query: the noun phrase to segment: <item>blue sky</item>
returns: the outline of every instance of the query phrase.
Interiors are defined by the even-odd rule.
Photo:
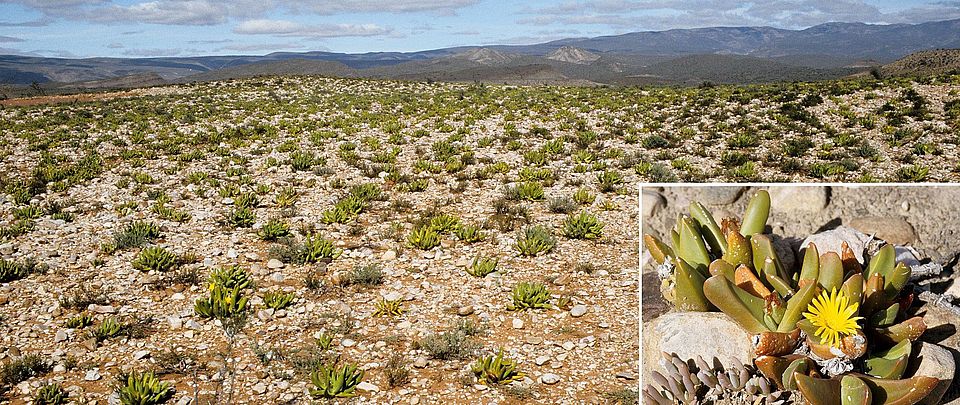
[[[500,44],[528,44],[569,37],[585,37],[638,31],[715,26],[768,26],[795,29],[833,21],[879,23],[911,23],[960,18],[960,0],[913,1],[909,0],[779,0],[748,2],[725,0],[616,0],[582,1],[419,0],[404,1],[361,0],[0,0],[0,53],[68,57],[114,56],[119,57],[180,56],[227,54],[264,54],[276,51],[323,50],[341,52],[412,51],[463,45]]]

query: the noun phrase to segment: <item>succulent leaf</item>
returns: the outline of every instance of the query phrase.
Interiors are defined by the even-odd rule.
[[[679,244],[677,250],[678,256],[703,275],[708,274],[708,267],[711,261],[710,257],[708,253],[701,233],[697,224],[689,218],[684,217],[680,223]]]
[[[865,277],[868,279],[875,274],[879,274],[886,278],[888,277],[894,268],[895,264],[895,253],[893,245],[887,244],[880,249],[877,254],[872,257],[867,268]]]
[[[816,283],[811,283],[803,287],[787,301],[786,311],[777,329],[780,332],[785,332],[796,328],[797,322],[802,319],[802,315],[819,291]]]
[[[804,257],[799,278],[799,285],[802,289],[807,283],[813,283],[815,284],[819,277],[819,270],[820,266],[819,261],[819,254],[816,245],[812,243],[809,243],[805,250]]]
[[[885,328],[879,328],[873,329],[874,335],[871,337],[881,344],[893,344],[901,342],[905,340],[914,341],[924,333],[927,327],[922,317],[914,317],[895,325]]]
[[[783,388],[789,390],[797,390],[795,374],[801,374],[805,376],[808,376],[811,370],[815,369],[816,365],[814,362],[807,357],[803,357],[795,360],[789,364],[783,374]]]
[[[838,289],[841,287],[843,280],[843,270],[842,263],[839,256],[834,252],[827,252],[820,256],[820,269],[818,278],[818,282],[824,290],[830,291],[835,288]]]
[[[752,249],[749,241],[735,229],[729,229],[726,234],[726,239],[727,249],[723,256],[723,260],[734,266],[741,265],[752,265]]]
[[[742,218],[742,224],[740,228],[740,233],[745,236],[750,236],[755,234],[759,234],[763,232],[769,215],[770,207],[770,198],[769,193],[765,190],[759,190],[751,199]]]
[[[843,284],[840,291],[847,297],[849,298],[850,302],[860,303],[863,295],[863,279],[862,274],[856,273],[849,277]],[[858,316],[861,309],[858,305],[857,311],[854,312],[854,316]]]
[[[812,405],[842,405],[841,398],[841,385],[839,379],[825,379],[815,378],[799,373],[795,373],[794,376],[797,387],[806,401]]]
[[[756,276],[751,269],[741,264],[736,270],[734,274],[734,281],[737,286],[747,292],[759,298],[765,298],[772,293]]]
[[[703,288],[704,295],[711,303],[733,319],[745,329],[748,333],[755,334],[770,330],[762,321],[763,315],[764,301],[750,294],[738,287],[722,276],[714,276],[704,281]]]
[[[911,353],[911,342],[908,340],[904,340],[891,348],[885,351],[877,353],[873,356],[865,361],[865,373],[874,377],[892,379],[900,379],[906,369],[908,360]]]
[[[698,271],[693,269],[682,259],[675,259],[676,266],[675,279],[674,304],[678,309],[688,311],[710,311],[710,305],[704,294],[704,287],[705,277]]]
[[[664,244],[657,238],[651,235],[644,235],[643,237],[644,243],[651,255],[658,264],[663,264],[667,259],[667,257],[673,257],[674,253],[670,247]]]
[[[689,207],[690,213],[693,218],[700,226],[704,233],[704,238],[710,246],[713,253],[717,255],[725,254],[727,250],[727,243],[722,233],[713,216],[701,203],[693,201]]]
[[[711,276],[722,275],[731,281],[735,281],[735,275],[736,269],[733,264],[730,263],[723,259],[717,259],[712,262],[709,267],[709,272]]]
[[[932,389],[938,384],[939,380],[935,378],[924,376],[917,376],[907,379],[894,380],[892,379],[883,379],[862,375],[856,375],[860,378],[869,386],[873,397],[873,403],[889,405],[908,405],[917,403],[927,396]]]
[[[863,380],[851,375],[846,375],[841,378],[841,405],[870,405],[872,402],[872,393],[870,389]]]

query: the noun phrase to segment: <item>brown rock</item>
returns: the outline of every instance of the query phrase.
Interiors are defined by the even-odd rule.
[[[916,234],[912,225],[903,219],[887,217],[861,217],[851,221],[849,225],[854,228],[866,234],[873,234],[878,238],[895,245],[906,245],[916,241]]]

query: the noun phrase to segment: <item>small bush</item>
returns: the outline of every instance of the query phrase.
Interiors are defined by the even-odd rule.
[[[358,285],[370,287],[382,284],[384,276],[381,267],[376,264],[368,264],[366,265],[357,265],[343,277],[342,282],[345,285]]]
[[[232,226],[238,228],[250,228],[256,221],[256,216],[251,208],[242,206],[237,206],[226,213],[226,222]]]
[[[122,374],[118,376],[118,383],[115,390],[122,405],[155,405],[164,403],[172,397],[174,390],[171,384],[166,382],[162,382],[151,372],[134,372],[127,374]]]
[[[113,234],[113,248],[117,250],[123,250],[129,248],[142,246],[160,237],[161,233],[159,227],[151,222],[141,221],[137,221],[128,225],[120,232]]]
[[[565,197],[559,197],[555,198],[548,199],[548,210],[552,213],[560,213],[564,214],[572,212],[576,209],[576,203],[572,199]]]
[[[470,266],[468,266],[466,270],[468,274],[477,277],[484,277],[487,275],[496,271],[499,260],[498,258],[493,258],[478,256],[472,262]]]
[[[407,239],[408,243],[412,246],[422,250],[429,250],[439,245],[440,243],[440,234],[435,228],[429,225],[422,225],[413,229]]]
[[[274,241],[282,237],[287,236],[290,234],[289,226],[283,221],[277,218],[266,221],[261,228],[258,233],[261,240],[268,241]]]
[[[386,375],[388,384],[392,388],[402,386],[408,384],[411,380],[411,372],[407,366],[408,362],[404,356],[398,353],[396,353],[390,357],[384,366],[384,374]]]
[[[460,330],[452,330],[440,333],[436,333],[429,335],[415,343],[415,348],[421,349],[427,352],[430,358],[441,360],[461,359],[472,355],[480,346]]]
[[[5,386],[14,386],[21,382],[36,376],[42,375],[52,370],[52,364],[35,354],[28,354],[12,360],[5,363],[0,366],[0,387]]]
[[[263,299],[265,305],[270,308],[277,310],[284,309],[290,305],[295,297],[295,293],[288,293],[272,291],[269,291],[264,294]]]
[[[598,185],[600,191],[605,193],[617,191],[624,182],[623,176],[621,173],[614,171],[603,171],[597,175]]]
[[[481,357],[471,368],[480,383],[488,385],[491,384],[497,384],[504,385],[514,381],[519,381],[524,377],[524,373],[518,371],[516,362],[508,358],[504,358],[502,348],[496,356],[489,356]]]
[[[52,384],[46,384],[39,389],[35,395],[33,403],[35,405],[60,405],[69,403],[69,393],[64,390],[59,384],[54,383]]]
[[[364,374],[364,370],[358,370],[357,366],[352,364],[340,366],[335,366],[319,365],[316,370],[311,373],[311,381],[313,385],[309,390],[311,396],[316,399],[327,398],[341,398],[352,397],[356,395],[355,390],[357,385],[362,381]]]
[[[372,316],[383,317],[396,317],[402,315],[404,311],[402,307],[402,300],[388,300],[382,297],[375,305],[375,310]]]
[[[466,243],[475,243],[484,240],[486,237],[485,233],[481,231],[481,227],[477,225],[463,224],[458,226],[454,232],[458,239]]]

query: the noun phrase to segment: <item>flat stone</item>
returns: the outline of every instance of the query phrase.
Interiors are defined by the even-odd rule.
[[[638,379],[636,374],[632,372],[627,371],[625,372],[616,373],[615,378],[626,380],[634,380]]]
[[[151,353],[147,350],[141,350],[133,353],[133,355],[134,359],[139,360],[149,357]]]
[[[641,205],[644,218],[651,218],[665,208],[667,203],[666,199],[658,192],[651,190],[642,190]]]
[[[116,309],[112,306],[108,305],[101,305],[91,304],[88,306],[88,310],[94,312],[104,314],[111,314],[116,313]]]
[[[285,265],[284,264],[283,262],[277,259],[270,259],[267,264],[267,267],[271,269],[276,269],[281,268]]]
[[[179,329],[183,326],[183,322],[181,318],[178,316],[168,316],[167,319],[168,324],[170,325],[171,329],[175,330]]]
[[[587,313],[587,308],[586,306],[581,304],[577,304],[572,307],[570,311],[570,315],[575,318],[578,318],[582,316]]]
[[[788,212],[809,212],[814,213],[822,210],[829,204],[829,187],[823,186],[800,186],[778,187],[768,187],[768,193],[770,194],[771,206],[781,211]]]
[[[98,371],[97,369],[91,369],[86,372],[84,376],[84,380],[87,381],[97,381],[101,379],[102,377]]]
[[[699,195],[693,200],[709,205],[726,205],[735,202],[741,195],[746,187],[740,186],[725,186],[715,185],[717,186],[699,188]]]
[[[547,373],[542,375],[539,379],[541,383],[548,385],[552,385],[557,383],[560,381],[560,377],[558,375],[551,373]]]
[[[384,261],[391,261],[396,259],[397,257],[397,252],[393,250],[388,250],[382,254],[381,259]]]
[[[945,294],[949,294],[953,296],[958,299],[960,299],[960,279],[955,279],[950,286],[945,292]]]
[[[467,316],[473,314],[475,309],[472,305],[466,305],[464,306],[459,306],[457,310],[457,314],[460,316]]]
[[[805,249],[811,242],[816,245],[818,253],[822,255],[827,252],[834,252],[841,256],[841,247],[843,242],[847,243],[853,252],[857,260],[862,264],[864,263],[864,253],[870,240],[870,236],[852,227],[842,225],[834,229],[811,235],[802,242],[800,249]]]
[[[548,356],[540,356],[536,358],[534,362],[537,366],[541,366],[545,364],[550,361],[550,357]]]
[[[83,346],[90,351],[93,351],[97,349],[98,343],[96,338],[89,338],[82,342]]]
[[[568,341],[561,344],[561,346],[564,350],[568,351],[573,350],[576,346],[576,344]]]
[[[67,332],[66,331],[66,330],[61,329],[56,332],[54,339],[54,342],[60,342],[68,340],[69,337]]]
[[[919,341],[914,344],[911,363],[906,375],[911,376],[928,376],[941,380],[922,401],[917,404],[930,405],[939,404],[955,378],[956,368],[954,354],[945,347],[931,343]]]
[[[357,389],[364,391],[377,392],[379,391],[379,387],[376,385],[366,381],[362,381],[357,385]]]
[[[419,357],[413,361],[413,367],[421,369],[427,367],[428,363],[428,359],[424,357]]]
[[[512,323],[512,327],[515,329],[522,329],[524,326],[524,321],[518,318],[513,318]]]
[[[266,393],[267,389],[267,387],[264,383],[260,382],[251,387],[252,391],[256,394],[262,394]]]
[[[348,338],[346,338],[342,340],[341,344],[345,347],[351,347],[355,345],[356,345],[356,341],[353,340]]]
[[[861,217],[850,220],[850,226],[868,235],[874,235],[878,238],[895,245],[906,245],[915,242],[917,237],[913,226],[908,222],[900,218],[888,217]]]
[[[738,361],[744,364],[752,364],[753,350],[749,334],[730,318],[721,312],[670,312],[643,324],[642,343],[644,363],[642,373],[643,380],[647,381],[658,368],[659,360],[662,356],[661,352],[675,353],[683,360],[694,359],[699,355],[709,362],[716,358],[723,362]]]

